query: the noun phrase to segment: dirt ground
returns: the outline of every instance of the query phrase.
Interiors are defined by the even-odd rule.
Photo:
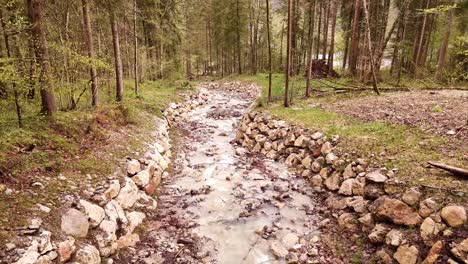
[[[466,143],[468,140],[468,91],[448,90],[442,91],[431,91],[403,92],[388,94],[379,97],[373,96],[356,98],[339,102],[323,106],[328,110],[334,111],[340,113],[366,121],[375,121],[379,120],[402,125],[417,126],[426,131],[451,138],[458,138]]]

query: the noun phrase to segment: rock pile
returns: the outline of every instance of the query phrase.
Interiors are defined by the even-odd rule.
[[[42,221],[35,218],[26,229],[32,233],[40,232],[40,237],[32,237],[30,245],[26,250],[16,248],[16,252],[20,257],[13,263],[22,264],[43,264],[57,262],[62,263],[71,262],[76,263],[99,264],[103,258],[109,258],[119,250],[130,247],[134,247],[140,239],[135,229],[142,224],[146,217],[145,211],[154,210],[157,206],[156,200],[152,198],[163,178],[167,176],[167,170],[171,161],[169,130],[171,122],[184,118],[189,111],[198,106],[206,103],[208,96],[206,89],[200,89],[200,93],[188,96],[186,102],[177,104],[173,103],[165,112],[166,119],[160,119],[156,121],[158,125],[154,135],[157,140],[151,146],[142,159],[136,159],[128,158],[124,175],[107,183],[107,188],[100,188],[87,199],[75,197],[70,198],[72,207],[63,210],[61,217],[61,231],[66,239],[56,242],[51,241],[51,232],[40,228]],[[9,251],[15,250],[15,245],[11,243],[7,246]],[[76,244],[74,239],[81,239],[82,243]],[[112,263],[111,258],[107,263]]]
[[[430,263],[434,263],[443,258],[448,261],[468,263],[466,229],[467,221],[466,210],[464,206],[448,204],[444,207],[432,197],[424,197],[422,188],[412,187],[405,190],[395,176],[395,171],[372,167],[367,159],[351,159],[348,154],[340,155],[337,146],[338,136],[328,140],[326,136],[319,132],[313,133],[298,126],[292,125],[259,112],[252,111],[244,117],[240,123],[236,139],[239,144],[253,152],[261,153],[272,159],[284,162],[302,176],[308,178],[313,186],[318,190],[326,190],[326,205],[334,211],[342,228],[351,232],[367,234],[369,241],[382,248],[377,255],[383,263],[392,263],[394,260],[401,264]],[[440,256],[446,247],[450,248],[451,256]],[[421,254],[430,250],[425,259]]]

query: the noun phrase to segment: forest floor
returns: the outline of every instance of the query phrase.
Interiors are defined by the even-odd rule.
[[[85,107],[69,112],[59,112],[51,118],[45,117],[27,117],[22,128],[11,125],[0,126],[0,244],[18,235],[16,229],[27,225],[31,219],[38,218],[42,220],[44,227],[53,231],[61,228],[55,216],[59,214],[62,206],[61,199],[68,194],[90,192],[97,183],[104,181],[121,166],[125,164],[125,156],[138,156],[139,152],[145,151],[151,139],[156,123],[147,121],[162,115],[162,111],[169,103],[180,99],[179,94],[184,92],[178,84],[153,82],[142,85],[139,97],[134,96],[128,88],[124,105],[103,102],[98,109],[92,110]],[[6,121],[5,117],[1,116],[0,121]]]

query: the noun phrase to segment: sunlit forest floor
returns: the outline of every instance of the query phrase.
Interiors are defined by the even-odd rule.
[[[301,79],[292,80],[292,107],[286,109],[282,105],[284,75],[274,74],[272,86],[273,103],[267,105],[268,75],[242,76],[241,80],[259,83],[263,88],[263,96],[259,104],[265,110],[281,118],[302,124],[309,129],[323,131],[329,136],[337,134],[341,137],[341,147],[347,152],[366,157],[373,157],[381,164],[391,168],[397,168],[399,177],[411,184],[425,185],[435,191],[447,191],[456,192],[468,189],[468,183],[438,170],[432,169],[427,165],[427,161],[436,161],[467,168],[468,162],[468,146],[466,137],[468,128],[466,124],[468,91],[456,90],[429,90],[425,85],[413,86],[414,82],[403,84],[410,89],[397,89],[397,91],[385,90],[382,96],[377,96],[369,87],[366,91],[338,92],[323,83],[333,84],[340,83],[351,85],[351,80],[346,79],[332,80],[322,80],[312,81],[312,98],[304,98],[305,82]],[[390,87],[387,83],[380,87]],[[316,90],[327,91],[318,93]]]

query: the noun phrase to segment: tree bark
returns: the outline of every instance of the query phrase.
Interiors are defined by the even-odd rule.
[[[90,19],[89,9],[89,5],[88,0],[82,0],[83,17],[85,36],[86,34],[86,45],[88,56],[91,60],[95,58],[94,49],[94,44]],[[91,88],[91,105],[94,107],[98,105],[98,93],[97,72],[93,61],[91,61],[91,65],[89,66],[90,70]]]
[[[236,0],[236,7],[237,25],[236,29],[237,39],[237,48],[238,66],[238,74],[240,75],[242,74],[242,70],[241,51],[241,45],[240,26],[240,11],[239,0]]]
[[[328,65],[329,69],[328,70],[329,76],[331,76],[333,71],[334,56],[335,38],[336,19],[337,17],[337,8],[338,4],[335,1],[337,0],[333,0],[331,1],[332,7],[332,13],[331,20],[332,18],[331,31],[331,36],[329,54],[328,61]]]
[[[315,23],[315,8],[316,4],[315,0],[310,0],[309,3],[309,34],[308,38],[309,38],[308,56],[307,61],[308,59],[307,66],[307,71],[306,90],[305,95],[306,97],[310,97],[310,82],[312,78],[312,70],[313,48],[313,36]]]
[[[442,80],[443,75],[446,62],[446,56],[449,42],[452,28],[453,20],[453,12],[451,9],[448,14],[448,21],[447,23],[445,35],[439,53],[438,63],[436,75],[436,79],[438,80]]]
[[[352,75],[352,76],[356,77],[357,75],[357,61],[359,53],[359,23],[361,8],[361,0],[355,0],[354,7],[354,12],[352,28],[351,47],[349,58],[349,68]]]
[[[285,108],[290,106],[289,97],[289,80],[291,69],[291,53],[292,39],[293,13],[292,15],[293,9],[293,1],[295,0],[288,0],[288,24],[287,45],[287,59],[286,63],[285,80],[285,89],[284,100],[284,104]]]
[[[42,6],[45,0],[27,0],[28,17],[31,24],[31,35],[39,72],[38,77],[38,82],[40,87],[41,101],[42,108],[41,113],[48,115],[50,115],[57,110],[56,100],[54,96],[49,74],[50,69],[49,60],[48,45],[45,33],[43,29],[42,20],[43,16],[42,11]]]
[[[112,37],[114,52],[115,67],[116,79],[116,100],[119,102],[123,101],[123,69],[122,64],[120,47],[119,32],[118,26],[116,20],[115,13],[111,10],[110,19],[111,29],[112,33]]]
[[[366,22],[366,31],[367,39],[368,43],[367,43],[370,60],[370,65],[372,74],[373,84],[373,88],[375,92],[379,95],[380,95],[380,91],[379,91],[377,83],[378,83],[375,68],[374,55],[372,47],[372,44],[370,30],[369,13],[367,7],[367,0],[363,0],[363,6]]]
[[[133,7],[134,7],[133,14],[133,23],[134,43],[134,90],[136,95],[138,95],[139,91],[139,78],[138,69],[139,65],[138,56],[138,45],[137,24],[137,2],[138,1],[134,0]]]
[[[266,14],[267,24],[266,22],[267,28],[267,32],[268,52],[268,68],[269,72],[268,77],[269,75],[268,95],[268,103],[272,102],[272,51],[271,47],[270,18],[270,11],[269,0],[265,0],[266,4]]]

